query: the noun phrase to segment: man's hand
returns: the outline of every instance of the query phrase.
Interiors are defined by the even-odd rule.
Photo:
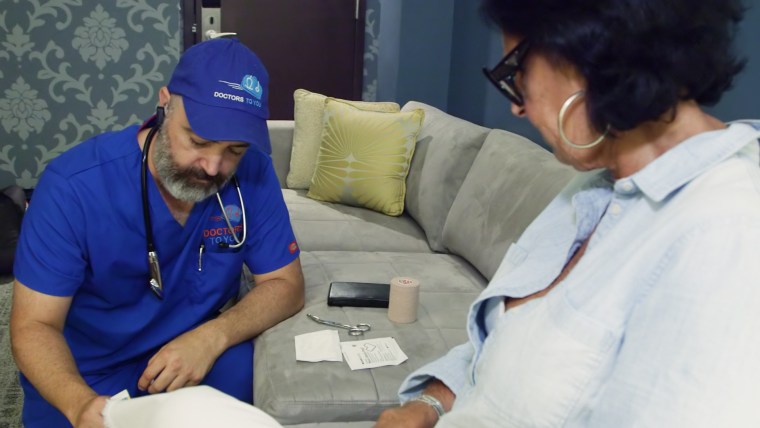
[[[73,426],[77,428],[105,428],[104,419],[102,413],[107,401],[108,396],[95,396],[84,404],[75,419]]]
[[[143,391],[147,391],[152,394],[165,391],[173,391],[186,386],[198,385],[210,370],[218,357],[225,349],[218,337],[212,329],[205,328],[207,325],[185,333],[179,336],[162,347],[149,361],[138,382],[138,388]]]
[[[425,428],[432,427],[438,422],[438,416],[434,409],[429,405],[418,401],[413,402],[409,401],[404,406],[388,409],[383,411],[373,428]]]
[[[180,336],[165,345],[150,359],[146,368],[138,382],[138,389],[152,393],[175,390],[187,386],[193,386],[199,384],[210,370],[219,356],[230,347],[256,336],[266,329],[291,316],[303,306],[304,296],[303,277],[299,258],[289,264],[275,271],[264,274],[254,274],[256,286],[236,304],[219,316]]]

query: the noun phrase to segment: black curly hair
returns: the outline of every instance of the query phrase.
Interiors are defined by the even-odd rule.
[[[498,26],[504,33],[529,40],[531,47],[544,53],[552,62],[572,64],[587,80],[586,96],[589,118],[594,127],[601,132],[609,125],[613,130],[626,131],[648,121],[656,120],[674,109],[679,100],[694,100],[701,105],[714,105],[732,85],[734,77],[743,69],[746,60],[738,58],[733,50],[734,35],[746,9],[740,0],[482,0],[481,13],[490,21]]]

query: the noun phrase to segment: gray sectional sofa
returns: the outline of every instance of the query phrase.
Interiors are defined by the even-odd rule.
[[[269,123],[274,162],[301,251],[301,257],[306,283],[305,308],[298,314],[272,328],[255,340],[254,393],[256,405],[285,425],[370,427],[372,422],[339,423],[374,420],[384,408],[398,405],[397,390],[403,379],[414,370],[466,340],[465,321],[468,307],[495,273],[508,247],[571,178],[575,172],[557,162],[549,152],[527,139],[505,131],[478,126],[421,103],[409,102],[401,110],[424,108],[425,117],[406,182],[405,213],[394,218],[367,209],[315,201],[305,196],[307,191],[286,189],[294,122],[273,120]],[[345,323],[369,322],[373,327],[363,338],[394,337],[409,359],[397,366],[351,371],[345,362],[296,362],[294,336],[327,328],[308,319],[306,313]],[[394,276],[409,276],[422,282],[417,322],[397,325],[387,319],[387,309],[328,307],[326,301],[329,284],[333,281],[387,282]],[[340,341],[362,340],[353,337],[340,330]]]
[[[402,110],[424,108],[425,117],[406,182],[405,214],[394,218],[367,209],[314,201],[306,196],[306,190],[288,190],[285,184],[289,166],[294,121],[269,121],[274,163],[301,250],[301,257],[306,283],[305,307],[301,312],[263,333],[255,342],[254,394],[256,405],[287,426],[303,428],[368,428],[384,408],[398,405],[397,390],[403,379],[411,372],[466,340],[465,319],[469,306],[496,271],[508,247],[575,173],[557,162],[553,156],[533,142],[509,132],[481,127],[417,102],[409,102]],[[346,362],[296,362],[294,336],[327,328],[306,318],[306,312],[343,323],[369,322],[373,328],[362,337],[350,337],[344,329],[339,332],[341,342],[361,339],[393,336],[409,359],[400,365],[351,372]],[[387,282],[394,276],[410,276],[422,282],[417,322],[397,325],[388,320],[386,309],[328,307],[325,302],[331,281]],[[20,394],[5,333],[1,335],[8,372],[4,408],[11,420],[19,420]],[[0,332],[7,332],[7,304],[3,328]]]

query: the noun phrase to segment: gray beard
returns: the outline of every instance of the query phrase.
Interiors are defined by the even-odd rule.
[[[182,168],[177,164],[169,147],[169,142],[162,126],[156,134],[153,158],[158,178],[166,191],[173,197],[179,200],[189,202],[200,202],[217,192],[228,183],[232,174],[227,176],[219,175],[214,177],[206,175],[203,170],[192,168]],[[192,179],[194,178],[208,180],[205,184]]]

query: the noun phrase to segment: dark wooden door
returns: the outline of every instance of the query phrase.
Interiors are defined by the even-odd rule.
[[[221,5],[220,32],[236,33],[238,38],[260,57],[270,73],[270,119],[293,119],[293,92],[300,88],[334,97],[356,100],[361,99],[364,42],[365,0],[214,0],[185,0],[184,7],[193,9],[194,34],[192,25],[185,25],[185,45],[196,43],[204,39],[201,33],[201,9],[202,5]],[[183,14],[186,20],[192,15],[187,9]]]

